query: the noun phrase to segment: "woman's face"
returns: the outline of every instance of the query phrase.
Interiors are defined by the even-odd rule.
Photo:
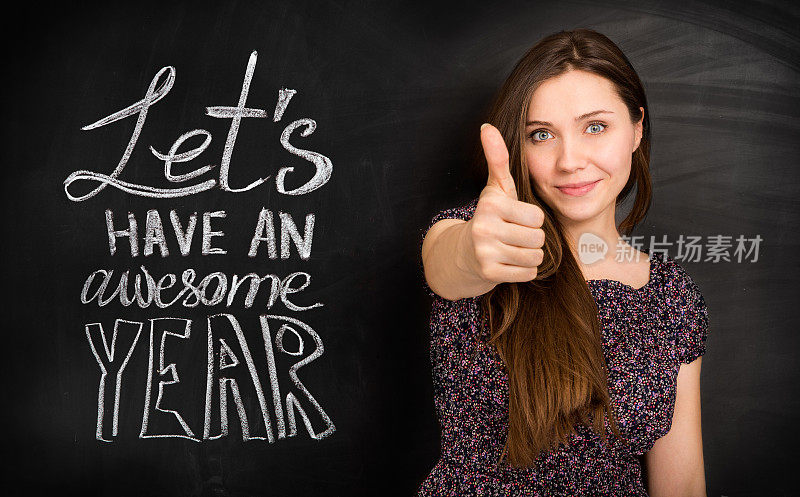
[[[580,222],[593,219],[608,209],[614,209],[617,196],[625,185],[630,175],[632,154],[638,148],[642,133],[642,120],[632,123],[626,106],[616,93],[613,84],[605,78],[581,70],[572,70],[542,83],[533,93],[527,114],[523,154],[537,194],[564,221]],[[586,188],[566,188],[566,184],[594,182],[593,186]]]

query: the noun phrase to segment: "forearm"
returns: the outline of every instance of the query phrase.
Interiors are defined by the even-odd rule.
[[[463,241],[463,232],[467,225],[465,221],[448,219],[440,221],[432,227],[423,243],[422,254],[425,276],[429,286],[437,294],[448,300],[456,300],[481,295],[492,289],[496,285],[483,279],[467,266],[468,248]]]

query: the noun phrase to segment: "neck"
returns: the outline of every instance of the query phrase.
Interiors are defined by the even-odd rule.
[[[628,246],[621,238],[616,226],[613,205],[594,217],[578,220],[562,217],[558,218],[577,263],[583,268],[589,265],[599,265],[605,263],[612,263],[614,259],[620,244]]]

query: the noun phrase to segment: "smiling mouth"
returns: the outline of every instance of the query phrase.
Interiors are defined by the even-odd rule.
[[[572,196],[582,196],[590,192],[594,187],[600,180],[595,180],[597,181],[579,183],[573,184],[578,186],[561,186],[557,187],[559,191],[567,195]]]

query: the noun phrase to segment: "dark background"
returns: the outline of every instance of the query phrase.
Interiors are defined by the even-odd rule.
[[[438,458],[439,429],[434,414],[427,334],[428,300],[422,291],[417,252],[422,230],[437,210],[463,204],[479,192],[485,176],[468,168],[486,106],[514,64],[541,36],[563,29],[590,27],[608,35],[629,56],[645,85],[652,113],[654,202],[646,220],[633,234],[677,239],[679,235],[762,237],[758,262],[683,262],[702,290],[711,312],[708,351],[703,362],[703,435],[709,496],[797,495],[798,431],[798,302],[800,103],[800,10],[790,2],[505,2],[501,5],[293,1],[57,6],[29,3],[7,18],[3,134],[3,272],[6,283],[4,340],[6,369],[4,493],[11,495],[347,495],[413,495]],[[313,281],[294,301],[325,306],[296,314],[277,305],[270,312],[292,316],[314,327],[324,343],[324,354],[298,374],[337,427],[329,438],[313,441],[298,420],[298,436],[274,442],[242,441],[235,410],[230,413],[231,432],[226,438],[198,443],[181,439],[139,439],[147,352],[140,342],[124,378],[119,435],[111,444],[94,439],[99,370],[84,334],[85,323],[101,322],[109,329],[116,318],[144,321],[165,316],[194,319],[192,341],[170,349],[183,383],[171,398],[197,432],[202,430],[205,315],[227,311],[239,317],[257,361],[263,354],[257,308],[143,308],[79,303],[84,280],[94,269],[136,270],[143,264],[156,275],[193,267],[200,273],[310,273]],[[254,49],[259,55],[247,106],[273,111],[279,88],[297,89],[282,121],[243,119],[232,161],[230,182],[239,187],[268,174],[272,179],[249,192],[233,194],[216,189],[185,198],[156,200],[130,195],[110,187],[85,202],[72,202],[64,195],[63,179],[79,168],[109,173],[117,163],[135,122],[129,118],[89,132],[79,129],[142,98],[153,75],[165,65],[177,68],[173,90],[151,109],[139,142],[121,178],[164,188],[163,165],[148,152],[149,145],[165,152],[178,136],[197,127],[212,132],[212,145],[196,160],[175,167],[181,172],[219,161],[230,121],[205,116],[205,107],[237,104],[247,60]],[[257,260],[245,255],[261,207],[290,213],[299,225],[309,211],[317,215],[311,259],[268,260],[263,245]],[[328,156],[334,165],[331,181],[311,194],[294,197],[276,193],[274,178],[280,166],[295,165],[293,187],[308,179],[313,166],[281,149],[278,138],[285,125],[298,118],[314,118],[318,128],[308,138],[293,134],[293,144]],[[119,221],[133,211],[143,231],[146,210],[158,209],[166,225],[171,256],[131,257],[124,239],[116,256],[109,255],[103,212],[110,207]],[[223,256],[179,255],[167,218],[173,208],[185,219],[192,212],[225,210]],[[279,366],[280,381],[288,385],[287,366]],[[217,167],[202,179],[217,177]]]

